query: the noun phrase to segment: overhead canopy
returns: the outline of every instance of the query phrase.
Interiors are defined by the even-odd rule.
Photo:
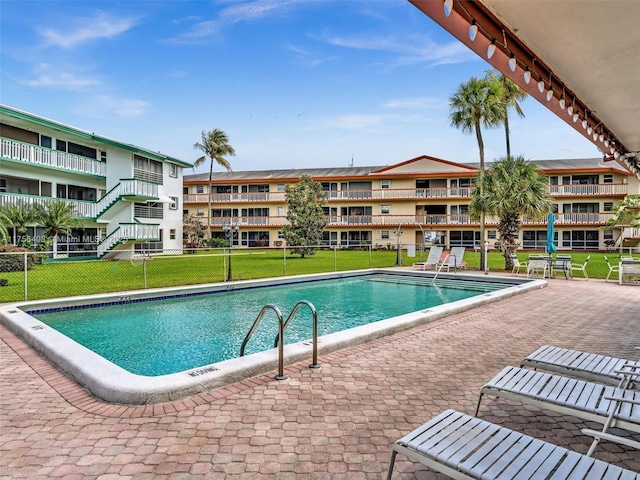
[[[408,0],[486,60],[495,68],[511,79],[602,150],[604,160],[615,160],[640,178],[640,55],[637,50],[640,43],[640,2],[620,0],[564,0],[544,1],[500,0]],[[469,27],[475,22],[478,28],[475,41],[470,40]],[[488,58],[488,48],[493,41],[496,47],[493,57]],[[527,68],[531,74],[530,83],[524,81]],[[510,68],[509,59],[514,56],[515,68]],[[445,15],[445,9],[452,9],[449,15]],[[537,87],[541,79],[542,93]]]

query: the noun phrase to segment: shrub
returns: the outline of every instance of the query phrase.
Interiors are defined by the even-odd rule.
[[[10,245],[0,245],[0,253],[13,253],[13,255],[0,255],[0,272],[12,272],[24,270],[24,255],[18,255],[18,253],[29,252],[27,256],[27,268],[30,269],[36,265],[42,263],[46,255],[42,254],[35,254],[27,249]]]

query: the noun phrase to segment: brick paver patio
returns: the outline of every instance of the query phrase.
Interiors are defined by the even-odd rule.
[[[633,347],[640,346],[640,288],[596,281],[553,279],[546,288],[457,315],[377,341],[319,357],[324,368],[310,371],[305,363],[285,369],[290,379],[280,382],[267,375],[171,404],[140,407],[108,405],[90,396],[4,328],[0,328],[1,377],[0,382],[0,478],[119,479],[123,478],[330,479],[379,479],[385,476],[392,441],[448,407],[473,414],[480,386],[507,365],[517,365],[518,361],[543,343],[630,358],[640,355]],[[587,451],[590,439],[579,432],[582,427],[599,428],[596,424],[487,396],[479,413],[483,418],[583,453]],[[603,442],[594,456],[629,469],[640,471],[640,451]],[[399,455],[394,478],[413,479],[443,478]]]

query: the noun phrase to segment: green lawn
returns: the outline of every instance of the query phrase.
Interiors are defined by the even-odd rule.
[[[30,300],[131,290],[137,289],[213,283],[223,281],[228,267],[226,258],[219,249],[191,254],[155,257],[151,260],[134,265],[129,261],[89,261],[55,262],[38,265],[27,273],[26,299]],[[320,250],[312,257],[300,258],[282,250],[252,250],[233,249],[232,272],[234,280],[241,280],[290,275],[384,267],[393,267],[396,263],[396,251]],[[8,286],[0,287],[0,302],[20,301],[25,299],[25,272],[0,273],[0,278],[8,279]],[[572,261],[580,264],[591,254],[587,269],[590,278],[605,278],[609,270],[605,262],[603,253],[590,253],[573,252]],[[489,252],[489,271],[496,273],[504,273],[504,258],[498,252]],[[468,270],[479,270],[480,260],[478,252],[468,250],[465,259]],[[404,251],[402,262],[406,267],[421,259],[419,254],[409,259]],[[517,257],[526,262],[529,252],[519,252]],[[619,258],[617,254],[606,254],[615,265]]]

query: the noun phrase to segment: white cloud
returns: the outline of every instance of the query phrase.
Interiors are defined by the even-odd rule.
[[[122,117],[136,117],[144,115],[148,111],[149,103],[143,100],[130,98],[120,98],[109,95],[99,95],[93,97],[75,109],[81,114],[93,117],[104,118],[111,117],[115,115]]]
[[[446,107],[448,105],[443,100],[435,98],[425,97],[415,97],[411,98],[401,98],[388,100],[383,106],[384,108],[397,109],[429,109]]]
[[[74,24],[68,28],[58,29],[40,27],[39,32],[44,39],[47,45],[63,48],[72,48],[85,43],[100,39],[109,38],[113,38],[132,28],[137,24],[138,20],[133,17],[126,17],[111,15],[99,10],[93,18],[77,18],[70,21]]]
[[[45,63],[41,63],[35,67],[35,78],[29,80],[21,81],[24,85],[32,87],[48,87],[59,88],[67,90],[81,90],[87,87],[94,86],[100,84],[99,80],[95,78],[79,76],[67,70],[58,67],[54,68],[50,65]]]
[[[258,0],[241,3],[234,2],[229,6],[220,10],[216,18],[194,24],[189,30],[169,40],[171,43],[192,43],[216,35],[224,28],[240,22],[245,22],[279,14],[283,12],[288,12],[300,5],[307,4],[321,0]]]
[[[438,44],[425,35],[413,35],[409,37],[399,37],[394,35],[382,36],[375,35],[345,36],[340,36],[324,32],[317,40],[336,46],[353,49],[366,50],[384,51],[398,54],[397,65],[402,66],[426,63],[432,66],[444,64],[462,63],[475,59],[475,55],[464,45],[456,41],[443,44]]]

